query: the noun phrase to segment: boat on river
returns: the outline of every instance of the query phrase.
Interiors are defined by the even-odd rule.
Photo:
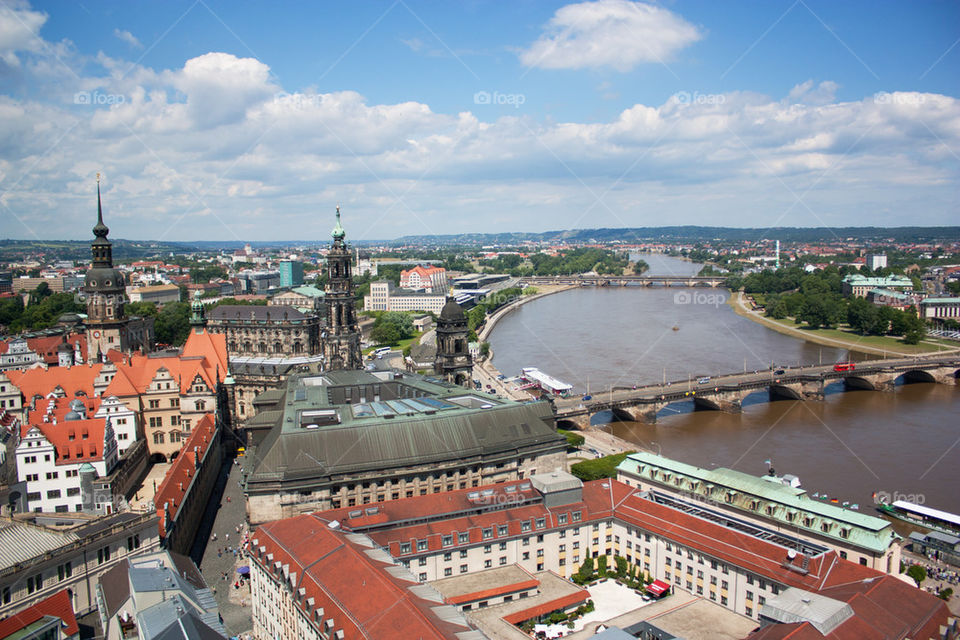
[[[960,537],[960,515],[954,514],[904,500],[897,500],[890,504],[881,503],[877,505],[877,510],[884,514],[923,528],[935,530],[950,535]]]

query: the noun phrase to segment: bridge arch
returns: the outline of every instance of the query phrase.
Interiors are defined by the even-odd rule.
[[[847,389],[856,390],[868,390],[873,391],[877,390],[876,385],[870,380],[864,377],[856,376],[846,376],[844,379],[844,384]]]
[[[769,401],[789,400],[805,400],[802,392],[783,384],[771,384],[768,389]]]
[[[693,401],[695,410],[699,409],[703,409],[717,411],[721,411],[724,409],[717,400],[709,396],[694,396]]]
[[[903,373],[898,379],[902,379],[904,383],[912,383],[925,382],[932,383],[937,382],[936,377],[931,373],[929,371],[917,369],[918,370],[909,370]]]

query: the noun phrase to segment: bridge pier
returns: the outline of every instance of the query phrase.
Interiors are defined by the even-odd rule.
[[[615,407],[611,409],[614,416],[619,420],[636,422],[647,424],[655,424],[658,410],[664,406],[663,404],[653,403],[633,406],[629,407]]]
[[[728,413],[739,413],[743,410],[740,399],[724,399],[718,396],[710,396],[708,397],[694,397],[694,404],[697,408],[720,411]]]

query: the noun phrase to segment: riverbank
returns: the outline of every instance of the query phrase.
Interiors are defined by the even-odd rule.
[[[851,333],[849,338],[845,337],[845,333],[838,330],[811,330],[797,328],[791,320],[779,321],[765,316],[761,313],[748,308],[743,292],[731,293],[728,303],[737,315],[744,317],[779,333],[826,346],[843,348],[853,351],[875,355],[913,356],[922,353],[927,353],[939,350],[944,352],[957,351],[959,347],[951,347],[935,342],[924,341],[917,345],[907,345],[898,339],[880,336],[858,336]]]
[[[526,401],[533,399],[531,395],[521,390],[513,389],[497,377],[502,374],[493,364],[494,351],[491,347],[488,357],[475,364],[474,371],[474,377],[480,381],[483,388],[491,387],[499,394],[516,401]],[[548,285],[538,288],[538,294],[523,296],[499,309],[487,319],[482,330],[478,335],[478,341],[484,342],[499,320],[522,305],[537,299],[574,288],[575,285]]]

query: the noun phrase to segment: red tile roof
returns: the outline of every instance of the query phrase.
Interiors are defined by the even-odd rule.
[[[168,470],[156,493],[154,501],[159,519],[159,532],[162,539],[166,534],[164,522],[164,504],[170,503],[170,516],[175,520],[197,471],[196,460],[202,461],[215,436],[216,427],[214,414],[208,413],[199,420],[184,443],[180,453]]]
[[[409,589],[417,583],[397,577],[386,571],[390,565],[370,557],[367,553],[368,549],[342,532],[330,529],[328,520],[312,515],[305,515],[261,525],[252,535],[252,562],[277,579],[293,583],[294,593],[302,588],[305,594],[295,606],[312,618],[312,611],[324,608],[323,619],[334,618],[336,629],[343,629],[347,638],[368,638],[380,640],[394,640],[455,638],[455,634],[466,631],[467,627],[442,620],[431,610],[442,603],[425,600]],[[314,599],[313,608],[307,610],[307,599]]]
[[[42,601],[8,617],[0,622],[0,638],[5,638],[49,615],[60,619],[63,623],[61,627],[64,636],[74,636],[80,632],[67,590],[62,590]]]
[[[522,591],[525,591],[539,587],[540,581],[532,577],[527,580],[509,584],[502,584],[485,590],[448,597],[447,601],[453,604],[461,604],[488,599]]]
[[[69,397],[79,390],[90,397],[94,396],[94,383],[103,365],[98,363],[90,365],[85,364],[66,368],[56,367],[45,370],[41,368],[36,368],[25,371],[10,370],[6,373],[11,382],[19,388],[28,404],[35,394],[44,397],[59,386]]]
[[[506,622],[516,625],[537,617],[565,608],[584,603],[589,599],[590,595],[586,589],[581,588],[579,591],[565,595],[550,601],[544,602],[524,610],[514,612],[503,617]]]

